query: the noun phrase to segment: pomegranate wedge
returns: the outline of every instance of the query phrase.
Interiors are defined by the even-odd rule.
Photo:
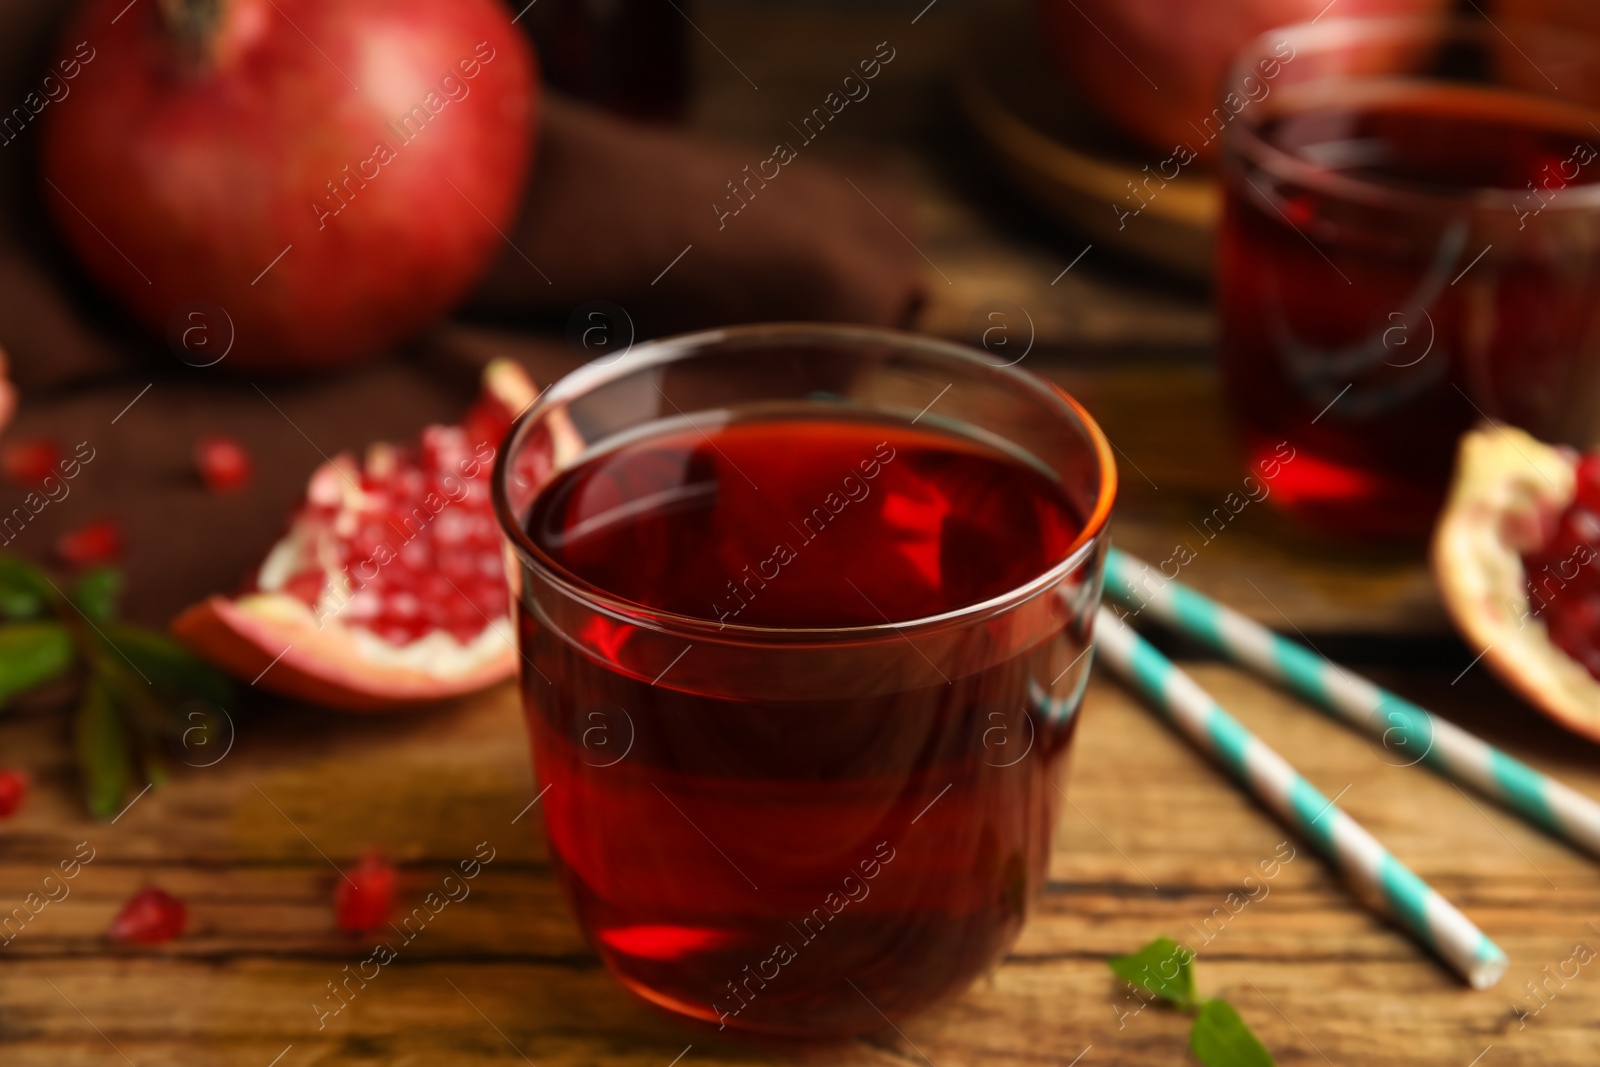
[[[373,444],[362,461],[344,453],[315,470],[285,537],[270,550],[246,592],[235,598],[215,596],[187,610],[173,624],[173,633],[209,660],[257,686],[308,701],[351,710],[382,710],[446,698],[484,688],[514,674],[518,660],[498,532],[491,502],[490,479],[496,450],[514,418],[536,395],[533,384],[517,364],[498,360],[484,371],[484,393],[460,426],[429,426],[412,445]]]

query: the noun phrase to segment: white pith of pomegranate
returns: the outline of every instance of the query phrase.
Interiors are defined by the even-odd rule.
[[[249,591],[235,599],[214,597],[186,611],[172,626],[177,635],[216,663],[267,689],[340,708],[375,709],[428,701],[475,690],[511,676],[518,662],[506,579],[490,489],[495,452],[515,416],[535,398],[535,388],[519,366],[498,360],[484,371],[484,394],[460,426],[429,426],[412,445],[373,444],[362,462],[345,453],[316,469],[287,534],[268,552]]]
[[[1574,731],[1600,740],[1600,679],[1559,645],[1582,650],[1569,630],[1580,614],[1590,583],[1583,571],[1600,563],[1579,562],[1581,508],[1576,510],[1578,455],[1570,449],[1548,445],[1513,427],[1487,424],[1462,436],[1452,490],[1433,537],[1432,563],[1442,602],[1468,643],[1498,677],[1542,711]],[[1562,554],[1571,539],[1572,560]],[[1552,639],[1552,626],[1559,632],[1560,643]],[[1600,633],[1593,633],[1590,642],[1600,642]]]

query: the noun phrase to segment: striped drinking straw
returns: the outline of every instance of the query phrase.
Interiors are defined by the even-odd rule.
[[[1096,656],[1155,705],[1166,720],[1225,768],[1255,798],[1308,840],[1346,876],[1363,900],[1374,905],[1460,973],[1474,989],[1486,989],[1497,982],[1508,966],[1507,956],[1464,915],[1393,856],[1377,840],[1290,766],[1283,758],[1234,719],[1197,684],[1106,608],[1100,607],[1095,624]]]
[[[1444,776],[1470,786],[1548,832],[1596,856],[1600,856],[1600,805],[1564,784],[1541,773],[1463,729],[1386,690],[1157,571],[1136,558],[1113,548],[1107,555],[1105,597],[1133,612],[1144,612],[1220,654],[1288,688],[1352,726],[1378,737],[1385,745]]]

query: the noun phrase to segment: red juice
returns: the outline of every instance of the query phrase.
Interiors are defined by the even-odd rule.
[[[538,494],[525,529],[567,579],[637,607],[625,613],[547,616],[563,608],[521,602],[527,709],[550,848],[573,907],[612,971],[648,1000],[721,1026],[783,1034],[832,1036],[877,1029],[964,985],[1008,947],[1046,873],[1060,759],[1066,751],[1085,674],[1092,580],[1054,587],[977,625],[912,622],[1001,597],[1064,561],[1084,522],[1051,476],[1027,459],[963,436],[877,418],[829,415],[683,423],[636,435],[559,475]],[[782,658],[755,652],[739,628],[881,628],[885,622],[911,623],[895,632],[793,639]],[[705,620],[708,638],[652,647],[654,612]]]
[[[1587,435],[1592,416],[1573,402],[1600,383],[1595,347],[1600,316],[1600,232],[1582,187],[1600,181],[1593,112],[1463,83],[1372,82],[1357,90],[1269,97],[1263,109],[1228,160],[1219,248],[1219,293],[1224,381],[1245,432],[1251,463],[1289,441],[1298,455],[1274,484],[1274,499],[1330,530],[1384,536],[1424,533],[1441,503],[1459,433],[1484,415],[1511,421],[1558,441]]]

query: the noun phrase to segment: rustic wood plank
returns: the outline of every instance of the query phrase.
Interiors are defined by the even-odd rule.
[[[234,750],[216,766],[186,771],[109,826],[79,816],[57,720],[41,714],[0,726],[0,747],[42,773],[29,807],[5,827],[0,903],[14,903],[81,839],[98,850],[62,902],[48,906],[12,943],[0,983],[0,1035],[10,1064],[117,1062],[86,1016],[136,1064],[264,1064],[291,1043],[289,1064],[519,1062],[506,1038],[537,1064],[665,1064],[691,1043],[695,1060],[733,1064],[790,1062],[794,1052],[722,1039],[640,1005],[606,977],[557,899],[536,818],[509,823],[533,795],[516,695],[508,688],[427,716],[340,718],[305,709],[274,708],[245,724]],[[1600,912],[1600,877],[1586,859],[1422,770],[1389,766],[1380,748],[1226,666],[1195,664],[1197,677],[1331,796],[1345,787],[1344,806],[1502,943],[1514,964],[1496,992],[1472,994],[1402,935],[1358,906],[1302,842],[1261,899],[1230,915],[1223,902],[1288,835],[1118,687],[1093,683],[1071,765],[1050,882],[1011,956],[966,994],[901,1028],[821,1054],[825,1063],[874,1064],[927,1056],[935,1065],[1066,1061],[1092,1043],[1094,1063],[1174,1062],[1183,1041],[1183,1020],[1150,1009],[1117,1025],[1120,996],[1100,961],[1165,931],[1199,944],[1201,984],[1232,997],[1286,1064],[1322,1062],[1312,1044],[1338,1062],[1465,1063],[1492,1042],[1497,1062],[1584,1063],[1600,984],[1571,981],[1521,1030],[1507,999],[1570,956],[1574,942],[1600,943],[1588,921]],[[444,911],[351,1005],[319,1030],[311,999],[369,947],[332,929],[330,900],[335,874],[306,838],[340,864],[376,843],[403,861],[401,907],[415,903],[452,863],[487,838],[498,851],[467,898]],[[1404,676],[1409,692],[1466,721],[1594,795],[1600,791],[1592,756],[1549,729],[1517,719],[1491,682]],[[149,880],[188,898],[194,931],[157,951],[108,951],[99,937],[121,900]]]

